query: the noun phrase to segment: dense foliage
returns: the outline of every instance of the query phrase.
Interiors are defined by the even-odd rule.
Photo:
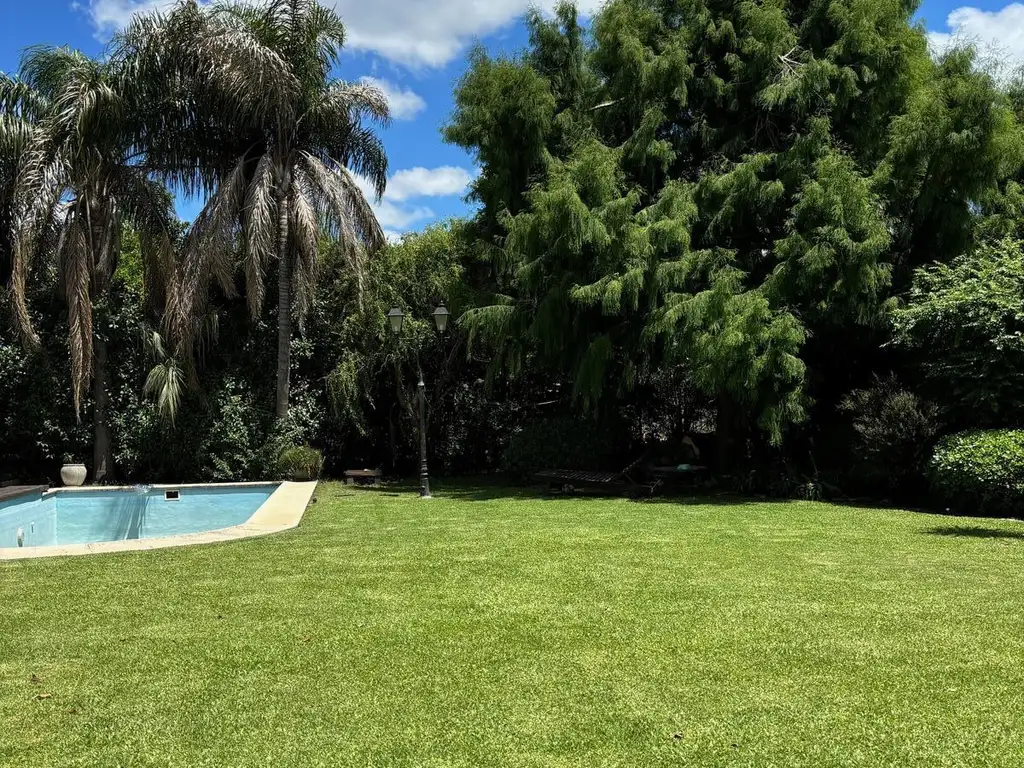
[[[910,9],[902,5],[829,2],[829,10],[785,4],[719,6],[701,3],[622,0],[609,4],[593,23],[593,45],[587,47],[572,8],[562,7],[555,22],[533,17],[531,51],[517,60],[492,60],[478,53],[458,89],[448,137],[475,152],[483,170],[474,192],[483,207],[477,224],[495,240],[494,277],[506,296],[467,318],[473,330],[493,339],[513,372],[528,349],[571,374],[583,405],[629,389],[648,371],[670,362],[686,363],[701,390],[719,400],[722,412],[744,424],[758,423],[772,442],[779,443],[787,426],[805,420],[809,403],[832,385],[817,379],[818,359],[806,340],[843,328],[852,334],[876,324],[899,269],[943,255],[953,257],[971,241],[971,200],[1010,172],[1017,161],[1013,115],[990,78],[976,70],[970,50],[953,52],[933,65],[922,33],[909,23]],[[516,150],[500,137],[516,135]]]
[[[472,213],[386,245],[353,173],[381,192],[388,164],[374,127],[388,118],[381,93],[335,78],[344,31],[339,17],[311,0],[232,6],[185,4],[134,20],[99,63],[64,49],[32,52],[20,76],[0,81],[0,276],[11,289],[0,335],[0,476],[52,478],[61,455],[101,446],[125,479],[251,479],[275,472],[283,449],[301,444],[322,451],[325,473],[360,465],[412,472],[418,448],[417,381],[426,382],[428,455],[433,472],[507,471],[522,478],[545,465],[621,467],[643,454],[672,456],[691,435],[721,482],[749,492],[807,488],[894,498],[918,495],[931,448],[946,430],[1020,426],[1024,405],[1022,329],[1024,204],[1024,80],[991,75],[970,45],[932,56],[911,4],[878,0],[717,4],[698,0],[612,0],[583,25],[571,4],[526,17],[530,43],[515,56],[472,51],[443,136],[471,154],[481,169],[471,186]],[[166,220],[167,186],[207,196],[205,211],[189,226]],[[98,212],[102,249],[83,244],[79,211]],[[63,212],[48,218],[27,204],[33,189]],[[433,327],[430,314],[443,303],[453,315],[444,335]],[[405,326],[396,336],[385,319],[392,306],[404,310]],[[92,436],[73,417],[77,406],[93,417]]]
[[[473,191],[482,206],[475,222],[492,264],[496,300],[465,318],[472,333],[494,344],[496,363],[513,374],[529,359],[570,375],[577,401],[586,408],[606,398],[619,399],[664,365],[684,365],[697,389],[715,402],[723,458],[740,454],[754,424],[776,446],[815,410],[824,426],[847,391],[880,363],[886,301],[905,287],[911,266],[962,254],[974,238],[974,203],[1020,166],[1019,131],[1007,98],[966,48],[931,61],[923,33],[909,22],[912,8],[899,4],[830,2],[824,7],[785,3],[726,5],[617,0],[596,16],[589,45],[570,6],[562,6],[555,21],[531,17],[531,49],[516,59],[492,59],[478,51],[456,92],[456,109],[446,135],[475,154],[483,170]]]
[[[629,447],[628,432],[623,425],[586,418],[582,419],[564,415],[543,419],[527,424],[511,438],[503,454],[501,468],[513,479],[526,480],[539,470],[557,468],[584,470],[622,470],[622,465],[616,466]]]
[[[923,376],[922,386],[947,406],[953,417],[963,425],[1016,425],[1024,415],[1024,252],[1019,241],[1009,239],[981,245],[978,249],[947,264],[932,264],[917,271],[906,305],[895,313],[896,341],[912,355]]]
[[[929,478],[937,501],[960,513],[967,514],[1020,516],[1024,507],[1024,430],[1005,430],[971,431],[947,436],[937,445],[928,467]]]
[[[918,498],[923,490],[921,479],[933,443],[941,428],[939,407],[902,388],[894,376],[884,379],[876,379],[872,387],[852,391],[842,404],[842,409],[850,415],[856,436],[855,447],[860,459],[853,474],[859,475],[865,490],[911,502]]]

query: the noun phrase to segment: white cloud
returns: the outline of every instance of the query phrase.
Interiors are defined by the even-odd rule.
[[[336,8],[346,26],[349,49],[373,52],[388,60],[412,67],[441,67],[459,56],[474,38],[491,34],[521,17],[532,4],[531,0],[369,0],[326,0]],[[89,0],[89,11],[100,34],[107,34],[124,25],[134,12],[170,5],[164,0]],[[580,0],[579,7],[585,13],[593,13],[604,0]],[[556,6],[558,0],[542,0],[538,5],[548,12]]]
[[[432,169],[417,167],[397,171],[388,181],[385,199],[401,201],[417,197],[440,197],[464,194],[473,177],[466,169],[454,166],[443,166]]]
[[[531,0],[379,0],[372,2],[361,0],[334,0],[333,5],[339,12],[349,32],[349,45],[354,48],[374,52],[387,59],[413,67],[423,66],[440,67],[457,58],[473,39],[491,34],[521,17],[532,4]],[[596,9],[604,0],[582,0],[579,4],[582,11],[591,12]],[[554,8],[558,0],[542,0],[539,4],[545,11]]]
[[[1013,67],[1024,63],[1024,4],[1012,3],[997,11],[985,11],[975,7],[960,7],[950,12],[946,19],[946,24],[950,32],[929,32],[928,37],[933,52],[940,53],[958,42],[971,42],[978,45],[983,56],[993,59],[1000,59],[1005,66]]]
[[[355,176],[356,182],[371,205],[387,237],[392,241],[414,225],[424,223],[435,218],[435,214],[430,208],[415,201],[424,198],[462,196],[474,176],[466,169],[454,166],[441,166],[433,169],[418,167],[397,171],[389,178],[385,194],[381,200],[376,200],[372,185],[365,177]]]
[[[176,0],[99,0],[91,0],[88,4],[88,11],[99,34],[105,36],[124,26],[137,13],[168,10]]]
[[[369,76],[360,77],[360,82],[377,88],[382,91],[388,103],[392,118],[399,120],[410,120],[415,118],[427,105],[424,99],[412,90],[403,88],[389,81]]]
[[[422,206],[406,206],[398,205],[386,199],[376,202],[370,198],[371,205],[382,228],[386,230],[401,230],[406,229],[413,224],[429,220],[434,218],[434,213],[430,208]]]

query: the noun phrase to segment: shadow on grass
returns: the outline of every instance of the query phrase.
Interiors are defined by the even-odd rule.
[[[639,496],[632,499],[638,503],[660,505],[701,506],[726,506],[731,507],[773,503],[784,503],[788,500],[753,497],[746,497],[728,492],[695,489],[689,492],[681,489],[671,489],[667,491],[661,490],[650,496]]]
[[[1004,539],[1024,541],[1024,532],[994,528],[963,526],[941,526],[926,530],[925,533],[932,535],[988,539]]]
[[[500,475],[431,478],[431,489],[434,496],[460,501],[481,502],[508,500],[553,501],[563,499],[597,499],[623,501],[653,505],[744,507],[767,504],[787,504],[798,499],[758,496],[744,496],[712,488],[660,486],[653,495],[631,493],[629,488],[584,487],[571,494],[565,494],[542,485],[519,485]],[[939,518],[951,516],[935,508],[894,501],[883,501],[867,498],[831,498],[818,500],[821,504],[839,508],[928,515]],[[382,486],[361,485],[340,487],[335,496],[352,496],[364,493],[392,497],[415,495],[420,491],[416,480],[406,478],[401,480],[387,480]],[[1024,540],[1024,532],[965,526],[940,526],[925,532],[937,535]],[[997,520],[1020,520],[1016,518],[988,516]],[[966,515],[983,521],[987,515]]]
[[[597,486],[579,488],[576,492],[568,494],[540,485],[523,486],[511,484],[509,480],[498,478],[460,478],[432,481],[432,492],[437,496],[464,501],[525,500],[550,501],[564,499],[585,499],[627,501],[646,504],[668,504],[686,506],[736,506],[758,503],[758,500],[726,494],[713,494],[697,490],[690,492],[673,490],[667,493],[663,489],[650,496],[644,491],[637,493],[628,487],[604,488]],[[409,487],[410,493],[416,489]]]

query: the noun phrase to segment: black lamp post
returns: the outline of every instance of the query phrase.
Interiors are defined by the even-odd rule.
[[[419,405],[420,449],[420,498],[431,498],[429,486],[429,479],[427,459],[426,424],[425,420],[426,404],[424,376],[417,351],[416,357],[418,380],[417,386]],[[392,332],[397,336],[402,330],[405,316],[401,309],[395,307],[388,312],[387,316]],[[439,333],[443,334],[446,330],[448,318],[450,313],[443,305],[439,305],[432,313],[432,318]]]

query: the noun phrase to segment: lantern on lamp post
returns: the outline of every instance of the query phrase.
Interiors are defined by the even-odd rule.
[[[429,476],[427,460],[426,415],[426,405],[425,386],[422,368],[417,351],[416,357],[418,380],[417,386],[419,411],[420,465],[419,471],[420,477],[420,498],[431,498],[429,483]],[[392,333],[397,337],[403,330],[405,315],[400,308],[394,307],[387,314],[387,319]],[[436,328],[439,334],[445,334],[450,313],[442,303],[431,314]]]

